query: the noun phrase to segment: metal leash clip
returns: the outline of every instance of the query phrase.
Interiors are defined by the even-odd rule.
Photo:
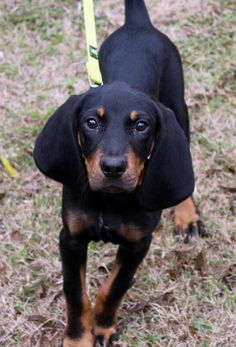
[[[90,87],[92,88],[96,88],[102,85],[103,85],[103,83],[97,84],[91,80],[89,76],[88,77],[88,82]]]

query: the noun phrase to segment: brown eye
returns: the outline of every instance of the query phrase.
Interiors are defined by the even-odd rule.
[[[147,123],[143,121],[139,121],[136,125],[135,128],[137,131],[141,132],[145,130],[147,130],[145,129],[149,126],[148,125]]]
[[[98,127],[98,123],[96,119],[94,118],[90,118],[85,121],[86,125],[89,129],[96,129]]]

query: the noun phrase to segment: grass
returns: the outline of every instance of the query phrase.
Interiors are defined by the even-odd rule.
[[[155,232],[152,247],[137,275],[135,284],[126,296],[120,311],[121,334],[114,346],[131,347],[165,346],[234,347],[236,338],[236,280],[235,276],[236,264],[235,252],[236,230],[235,217],[232,212],[235,199],[235,139],[235,72],[236,50],[233,44],[235,37],[235,4],[234,0],[176,2],[162,1],[147,0],[154,24],[171,37],[179,48],[184,66],[186,85],[186,96],[191,118],[192,149],[196,178],[195,199],[200,209],[208,235],[197,245],[190,247],[176,241],[170,210],[165,211],[160,228]],[[60,185],[45,178],[38,172],[33,162],[32,153],[35,138],[48,117],[72,93],[80,93],[88,88],[85,67],[86,55],[82,16],[77,11],[75,1],[28,1],[4,1],[0,2],[0,50],[4,54],[0,61],[1,106],[0,121],[0,153],[8,157],[19,173],[19,178],[11,178],[0,166],[0,345],[4,347],[49,346],[58,346],[65,323],[65,306],[62,291],[61,268],[58,249],[58,236],[61,224],[60,217]],[[89,250],[89,289],[92,299],[112,264],[116,250],[115,246],[91,243]],[[96,4],[97,26],[99,42],[122,23],[123,1],[105,0]]]

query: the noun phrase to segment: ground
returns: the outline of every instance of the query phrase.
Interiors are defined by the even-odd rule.
[[[183,61],[186,84],[186,97],[191,119],[191,146],[196,178],[195,200],[200,210],[206,231],[205,237],[196,245],[189,246],[180,241],[173,232],[172,211],[166,209],[160,226],[155,233],[151,249],[137,274],[135,283],[126,296],[119,315],[120,327],[119,340],[113,345],[122,347],[175,346],[233,347],[236,343],[236,221],[236,188],[235,179],[236,167],[235,74],[236,51],[235,42],[235,15],[236,5],[234,0],[223,0],[161,1],[146,0],[154,24],[169,36],[179,48]],[[71,94],[88,90],[85,65],[86,58],[85,41],[80,3],[70,0],[20,0],[1,0],[0,7],[0,154],[6,156],[19,173],[19,177],[11,177],[1,165],[0,182],[0,343],[1,347],[58,346],[65,324],[65,308],[62,286],[61,268],[58,249],[58,236],[61,224],[60,216],[61,186],[45,178],[39,173],[34,164],[32,154],[35,139],[46,120],[53,112]],[[91,243],[89,250],[89,289],[91,298],[111,267],[117,247]],[[99,43],[123,22],[123,0],[104,0],[95,2]]]

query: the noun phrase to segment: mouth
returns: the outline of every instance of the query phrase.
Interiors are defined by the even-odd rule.
[[[126,192],[126,190],[120,187],[114,186],[115,185],[112,185],[105,187],[101,190],[107,193],[111,193],[115,194],[114,193],[118,194]]]
[[[90,180],[90,187],[92,191],[101,191],[101,192],[114,194],[129,193],[135,190],[137,185],[137,182],[133,180],[129,179],[129,177],[114,179],[110,179],[102,177],[102,178],[96,180],[94,179]]]

